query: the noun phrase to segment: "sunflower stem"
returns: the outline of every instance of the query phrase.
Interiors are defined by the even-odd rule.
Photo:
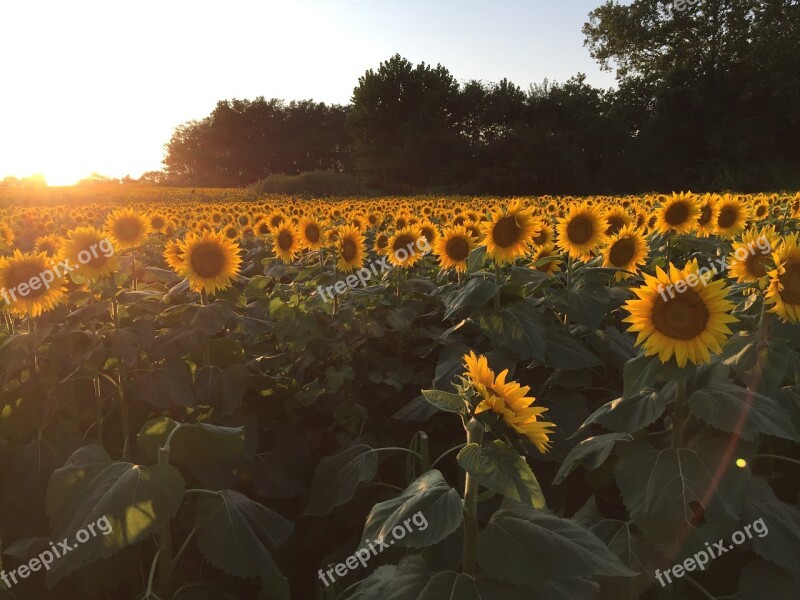
[[[476,544],[478,533],[477,511],[478,507],[479,485],[477,480],[468,471],[466,475],[464,498],[464,533],[462,567],[462,572],[468,575],[476,575]],[[467,444],[473,443],[480,446],[483,438],[484,429],[481,423],[473,418],[467,426]]]
[[[138,277],[136,265],[136,256],[135,252],[131,252],[132,275],[132,286],[134,291],[137,291],[138,287],[137,286],[137,277]]]
[[[675,408],[673,414],[672,447],[676,449],[683,447],[684,439],[684,432],[688,416],[687,412],[688,406],[686,395],[686,380],[680,380],[676,382],[676,395]]]
[[[96,421],[97,437],[102,445],[103,431],[102,400],[100,386],[100,380],[99,376],[93,379],[96,404]]]
[[[501,307],[500,289],[500,285],[499,281],[500,279],[498,262],[495,259],[494,264],[494,271],[496,291],[494,298],[494,310],[499,311]]]

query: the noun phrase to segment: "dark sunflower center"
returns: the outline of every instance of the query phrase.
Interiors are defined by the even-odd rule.
[[[55,246],[49,243],[42,243],[39,248],[41,252],[43,252],[49,256],[51,256],[55,254],[56,250]]]
[[[357,245],[353,240],[348,238],[343,241],[342,248],[342,257],[346,262],[350,262],[356,257],[357,251]]]
[[[570,221],[567,227],[567,237],[572,244],[580,245],[589,242],[593,236],[594,232],[594,227],[592,221],[588,218],[584,216],[578,216]]]
[[[756,210],[756,216],[759,217],[764,217],[767,213],[767,207],[764,205],[759,205]]]
[[[780,292],[781,299],[786,303],[795,305],[800,304],[800,263],[791,263],[785,266],[785,273],[778,277],[783,288]]]
[[[28,293],[24,295],[17,290],[17,296],[21,299],[34,300],[45,295],[48,290],[40,283],[39,289],[35,290],[29,285],[34,278],[39,278],[43,270],[42,265],[27,263],[23,263],[11,266],[8,272],[8,287],[13,290],[23,283],[28,286]]]
[[[608,235],[612,235],[618,232],[625,224],[624,220],[617,216],[613,216],[608,218],[608,227],[606,232]]]
[[[402,249],[407,252],[409,251],[409,247],[415,244],[416,240],[413,236],[409,235],[399,235],[395,240],[392,246],[392,251],[397,252]]]
[[[279,216],[273,216],[270,220],[270,225],[274,228],[278,227],[282,222],[283,224],[283,218]]]
[[[153,228],[158,230],[162,229],[165,225],[165,221],[162,217],[156,216],[151,219],[151,224]]]
[[[307,240],[312,243],[316,243],[320,237],[320,231],[318,227],[314,224],[308,224],[305,228],[305,235]]]
[[[425,227],[421,229],[421,234],[425,237],[429,244],[433,242],[434,238],[434,232],[431,228]]]
[[[666,223],[673,227],[683,224],[687,219],[689,215],[689,210],[687,204],[680,202],[672,205],[665,211],[664,218]]]
[[[700,212],[698,223],[702,226],[707,224],[710,222],[712,214],[711,208],[707,203],[701,207]]]
[[[502,248],[507,248],[519,242],[522,230],[519,226],[515,217],[511,216],[507,216],[500,219],[496,224],[492,232],[492,238],[496,245]]]
[[[142,225],[138,219],[131,217],[127,217],[119,220],[114,227],[114,234],[120,241],[129,242],[137,240],[142,235]]]
[[[294,238],[291,232],[284,230],[279,233],[278,238],[278,245],[281,250],[285,251],[289,251],[292,247],[294,242]]]
[[[704,301],[694,290],[688,288],[685,292],[677,294],[675,298],[669,298],[665,303],[661,297],[656,296],[652,314],[653,323],[656,329],[669,338],[681,340],[690,340],[695,338],[705,330],[710,316]]]
[[[628,265],[635,254],[636,246],[633,240],[629,238],[623,238],[614,243],[611,248],[609,254],[609,259],[613,266],[618,267],[624,267]]]
[[[549,243],[550,239],[549,231],[546,227],[542,227],[541,231],[536,235],[533,239],[534,244],[541,246]]]
[[[738,210],[733,206],[727,206],[722,208],[718,218],[718,225],[722,228],[726,229],[732,226],[736,222],[738,215]]]
[[[378,238],[377,242],[377,246],[380,250],[385,249],[388,245],[388,237],[385,235],[380,235]]]
[[[748,273],[752,276],[758,278],[764,277],[767,273],[767,269],[769,264],[769,257],[764,254],[758,253],[753,255],[750,255],[746,261],[746,268]]]
[[[456,237],[447,241],[445,248],[445,252],[450,259],[456,261],[465,261],[469,254],[469,246],[466,240],[460,237]]]
[[[258,225],[257,230],[260,235],[265,235],[269,233],[269,227],[266,223],[262,223]]]
[[[218,277],[222,272],[226,263],[226,259],[224,251],[219,245],[211,243],[205,243],[197,246],[191,253],[190,262],[193,271],[202,278],[208,279]]]
[[[92,257],[83,264],[91,268],[99,269],[104,267],[108,261],[108,257],[104,254],[98,251],[97,256],[88,250],[88,245],[84,250]]]

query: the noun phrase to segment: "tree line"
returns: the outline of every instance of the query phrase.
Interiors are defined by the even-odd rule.
[[[590,13],[583,30],[586,46],[603,68],[616,71],[617,88],[605,90],[590,86],[581,73],[562,83],[545,82],[523,89],[506,79],[495,83],[472,80],[459,83],[444,65],[414,64],[397,54],[360,76],[349,106],[268,99],[220,101],[208,117],[179,126],[166,146],[165,172],[146,174],[145,180],[191,186],[245,186],[302,180],[310,174],[343,191],[351,187],[382,193],[556,194],[633,193],[657,189],[732,189],[743,191],[800,188],[800,0],[705,0],[678,12],[662,0],[637,0],[624,6],[610,0]]]

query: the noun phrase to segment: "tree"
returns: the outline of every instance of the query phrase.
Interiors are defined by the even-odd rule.
[[[584,30],[587,47],[604,68],[615,68],[620,87],[616,98],[620,111],[618,115],[628,123],[634,154],[643,157],[647,164],[660,166],[649,169],[653,186],[762,188],[780,184],[782,178],[774,170],[775,164],[789,162],[796,166],[800,157],[796,144],[800,95],[800,73],[797,68],[797,48],[800,41],[800,3],[796,0],[705,0],[670,14],[670,3],[660,0],[636,0],[626,7],[609,1],[591,13]]]
[[[459,84],[447,69],[440,65],[433,67],[424,63],[414,66],[406,59],[396,55],[381,64],[377,71],[370,69],[360,78],[352,99],[352,107],[348,124],[354,143],[355,162],[357,171],[386,189],[405,190],[415,187],[446,183],[448,171],[456,170],[465,149],[464,139],[461,135],[462,123],[459,101]]]
[[[295,174],[310,170],[327,170],[342,171],[349,166],[349,147],[346,126],[347,108],[310,101],[291,102],[287,105],[281,100],[260,97],[253,100],[240,100],[220,101],[209,116],[200,121],[193,121],[179,126],[166,146],[165,169],[169,179],[180,185],[241,186],[251,184],[270,174]]]

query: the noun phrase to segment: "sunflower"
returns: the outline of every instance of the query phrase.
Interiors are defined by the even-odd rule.
[[[632,221],[631,217],[626,209],[620,206],[615,206],[606,210],[604,214],[604,219],[606,220],[607,226],[605,233],[608,236],[614,235],[626,226],[630,225]]]
[[[155,212],[149,215],[149,220],[150,226],[153,232],[159,233],[163,233],[168,224],[168,220],[161,212]]]
[[[57,256],[60,247],[62,243],[62,238],[54,234],[49,234],[44,236],[37,238],[35,242],[34,248],[37,253],[44,252],[49,257]]]
[[[276,256],[286,263],[293,263],[296,254],[301,250],[301,236],[294,224],[289,221],[285,221],[273,228],[272,236],[273,250]]]
[[[471,232],[465,226],[456,226],[444,230],[441,235],[434,243],[434,253],[438,256],[441,269],[455,268],[457,272],[464,273],[467,269],[467,259],[470,253],[477,245],[475,239],[471,236]]]
[[[192,289],[212,294],[219,290],[224,290],[231,286],[232,279],[238,275],[240,266],[242,261],[239,255],[239,245],[216,232],[189,233],[184,240],[179,242],[181,263],[178,273],[189,280]]]
[[[286,221],[286,216],[282,212],[278,211],[273,211],[267,218],[267,220],[271,229],[275,229],[279,226]]]
[[[718,196],[711,194],[705,194],[699,202],[699,208],[700,212],[698,218],[696,235],[699,237],[708,237],[714,234],[719,211],[718,204]]]
[[[256,221],[253,227],[254,234],[258,237],[264,237],[270,234],[271,228],[266,218],[263,218]]]
[[[84,278],[94,280],[108,276],[118,270],[117,258],[114,253],[115,249],[101,231],[94,227],[84,226],[68,231],[59,249],[59,255],[62,260],[68,260],[70,265],[80,265],[78,272]]]
[[[163,256],[168,266],[176,272],[180,272],[183,261],[181,257],[181,252],[180,244],[176,241],[171,241],[166,244],[163,254]]]
[[[484,223],[483,232],[485,236],[484,243],[487,250],[487,254],[499,264],[510,263],[527,252],[532,243],[534,237],[539,233],[535,220],[529,211],[525,209],[520,201],[512,201],[505,210],[496,210],[492,212],[490,220]]]
[[[543,455],[549,450],[551,433],[556,424],[546,421],[540,421],[539,417],[549,409],[540,406],[534,407],[535,397],[527,395],[531,388],[513,381],[505,382],[509,370],[503,370],[496,378],[485,356],[476,356],[473,351],[463,357],[467,371],[463,374],[470,382],[481,399],[475,410],[476,415],[489,410],[501,416],[506,423],[516,431],[529,439]]]
[[[769,311],[779,315],[782,320],[795,324],[800,318],[800,247],[798,243],[798,233],[784,237],[777,251],[772,254],[776,267],[768,273],[770,280],[766,295],[766,300],[772,307]]]
[[[421,236],[425,237],[428,243],[431,248],[433,247],[439,235],[437,227],[432,223],[429,220],[425,219],[417,225],[417,227],[421,235]]]
[[[534,237],[532,241],[534,246],[546,246],[552,244],[555,236],[554,229],[548,220],[540,217],[534,217],[534,222],[538,232]]]
[[[681,234],[687,233],[696,227],[700,212],[699,206],[696,196],[691,193],[673,193],[671,198],[665,198],[661,206],[656,212],[657,219],[655,227],[658,232],[665,233],[673,232]]]
[[[6,223],[0,222],[0,247],[11,248],[14,242],[15,236],[12,228],[8,225]]]
[[[697,273],[697,264],[693,261],[681,270],[670,264],[668,274],[658,266],[656,270],[656,277],[644,274],[645,284],[633,290],[637,298],[628,301],[623,307],[630,313],[623,321],[631,324],[627,331],[638,332],[636,345],[642,345],[647,356],[657,354],[663,364],[674,356],[679,367],[684,367],[688,359],[694,364],[710,361],[710,351],[720,353],[722,344],[732,332],[727,325],[738,320],[729,313],[735,305],[726,298],[727,291],[724,280],[708,282],[707,274]]]
[[[363,265],[365,254],[365,240],[361,231],[354,226],[342,226],[339,230],[338,238],[336,244],[337,268],[344,272],[351,272],[356,269],[360,269]]]
[[[730,275],[739,282],[756,284],[760,289],[764,289],[769,281],[769,273],[771,262],[771,253],[777,246],[779,238],[772,226],[759,231],[755,227],[743,233],[741,240],[733,243],[733,252],[729,255],[728,262],[730,266]]]
[[[599,246],[605,242],[605,232],[607,225],[602,216],[599,208],[585,202],[579,205],[571,205],[566,216],[559,218],[557,226],[558,238],[557,246],[572,257],[578,259],[588,256]]]
[[[322,220],[312,217],[304,217],[300,222],[298,227],[303,247],[310,250],[317,250],[323,247],[324,243],[324,226]]]
[[[617,282],[633,276],[645,262],[648,252],[647,242],[642,235],[637,232],[633,225],[627,225],[611,237],[603,253],[603,267],[623,269],[614,276]]]
[[[223,229],[222,233],[227,239],[232,240],[236,240],[240,238],[242,234],[239,228],[236,224],[230,224]]]
[[[750,216],[749,207],[737,196],[726,193],[718,203],[718,214],[716,224],[716,232],[719,236],[727,238],[732,238],[740,234],[744,229]]]
[[[17,249],[11,256],[0,258],[0,297],[7,303],[7,309],[11,314],[21,317],[25,316],[36,317],[53,308],[65,298],[63,274],[51,267],[50,259],[44,252],[36,253],[23,253]]]
[[[562,270],[560,266],[563,262],[557,249],[552,243],[547,245],[536,248],[532,256],[532,269],[545,273],[549,278]],[[544,261],[543,264],[535,265],[540,261]],[[552,259],[546,261],[544,259]]]
[[[148,220],[130,208],[126,208],[117,210],[111,213],[106,220],[105,229],[117,251],[139,246],[143,244],[151,230],[150,224]]]
[[[395,266],[400,267],[408,267],[412,266],[421,259],[425,246],[420,248],[419,242],[424,240],[427,243],[418,231],[410,227],[406,227],[399,230],[389,239],[387,248],[388,258],[389,262]]]

